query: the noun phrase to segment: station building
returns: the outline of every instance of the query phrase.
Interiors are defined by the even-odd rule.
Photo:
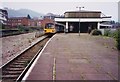
[[[100,11],[86,11],[80,10],[82,11],[68,11],[64,13],[64,17],[56,17],[55,20],[57,23],[61,23],[65,25],[64,31],[65,30],[67,32],[76,32],[76,33],[80,31],[82,33],[87,33],[88,32],[88,28],[95,29],[100,29],[101,25],[101,23],[110,21],[111,16],[106,16]],[[103,25],[102,28],[104,28]]]

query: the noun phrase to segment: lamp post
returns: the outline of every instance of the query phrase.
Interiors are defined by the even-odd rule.
[[[79,17],[79,37],[80,35],[80,15]],[[80,14],[81,8],[85,8],[84,7],[75,7],[79,9],[79,12]]]

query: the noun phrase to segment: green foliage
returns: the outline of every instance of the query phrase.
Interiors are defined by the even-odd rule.
[[[30,15],[28,13],[27,18],[30,19],[31,19]]]
[[[102,35],[102,32],[99,30],[95,29],[91,31],[91,35]]]
[[[0,29],[2,29],[2,24],[0,24]]]
[[[1,23],[0,24],[0,29],[4,29],[5,27],[5,25]]]
[[[116,40],[117,42],[117,49],[120,50],[120,29],[118,29],[117,32]]]
[[[116,42],[116,46],[119,51],[120,49],[120,29],[118,29],[114,31],[109,30],[105,30],[104,35],[105,36],[111,37],[115,38]]]
[[[106,31],[105,29],[104,36],[109,36],[110,32],[110,30],[108,28]]]
[[[31,27],[20,26],[19,24],[18,28],[21,33],[24,33],[33,32],[33,29],[29,28]]]
[[[116,38],[117,38],[118,34],[116,30],[114,31],[109,30],[111,29],[107,29],[106,31],[105,29],[104,36],[106,36]]]
[[[16,27],[18,28],[20,32],[24,32],[24,27],[20,25]]]

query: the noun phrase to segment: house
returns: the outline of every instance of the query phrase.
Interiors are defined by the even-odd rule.
[[[15,27],[19,25],[26,26],[30,25],[29,24],[29,18],[27,17],[10,17],[9,19],[8,17],[7,25],[13,27]]]
[[[29,19],[29,26],[35,27],[33,26],[37,27],[41,27],[41,21],[43,20],[37,19]]]
[[[8,14],[7,10],[1,9],[0,10],[0,23],[4,24],[5,26],[6,24],[6,22],[8,18]]]

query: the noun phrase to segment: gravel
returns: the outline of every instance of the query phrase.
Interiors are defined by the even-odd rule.
[[[0,54],[3,54],[1,55],[0,56],[0,60],[3,60],[1,62],[3,63],[0,63],[0,66],[4,64],[11,59],[21,52],[23,50],[32,44],[32,42],[36,41],[37,39],[35,36],[36,33],[34,32],[32,33],[23,34],[12,36],[11,36],[0,38],[0,46],[1,44],[0,49],[1,49]]]

